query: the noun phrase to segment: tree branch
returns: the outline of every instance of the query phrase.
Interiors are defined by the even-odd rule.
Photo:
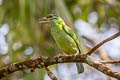
[[[100,46],[98,50],[97,48],[97,51],[102,59],[102,60],[109,61],[110,60],[106,52],[105,52]],[[94,45],[97,45],[98,42],[96,41],[91,39],[91,38],[84,36],[82,36],[82,37]]]
[[[60,63],[65,63],[80,62],[85,63],[92,67],[93,67],[98,70],[107,75],[120,80],[120,73],[118,72],[114,72],[110,69],[104,65],[102,63],[106,63],[104,62],[100,62],[96,60],[89,56],[91,54],[97,49],[105,43],[119,36],[120,34],[120,32],[119,32],[114,35],[104,40],[98,44],[93,48],[86,54],[69,55],[61,55],[50,57],[43,57],[41,56],[35,59],[33,59],[21,62],[14,63],[5,67],[1,69],[0,70],[0,79],[5,76],[14,72],[17,71],[24,69],[32,69],[33,71],[37,68],[42,68],[46,70],[48,74],[51,78],[51,79],[56,80],[58,79],[55,76],[53,77],[54,74],[48,70],[50,69],[46,68],[51,65],[57,64]],[[109,60],[109,63],[114,63],[118,61],[111,62],[113,61],[110,62]]]
[[[111,60],[109,61],[100,61],[101,63],[106,64],[113,64],[120,63],[120,60]]]
[[[120,37],[120,32],[117,33],[108,38],[104,40],[99,43],[88,52],[87,54],[90,55],[101,46],[105,43],[118,37],[119,35]]]
[[[48,75],[52,80],[58,80],[56,76],[46,67],[44,67],[44,68]]]
[[[109,61],[110,60],[106,52],[100,47],[99,47],[96,52],[98,52],[99,56],[100,54],[101,59],[105,61]],[[98,42],[88,37],[84,36],[82,36],[82,37],[94,45],[94,46],[97,45]],[[111,68],[111,65],[110,64],[106,64],[107,67]],[[115,80],[110,77],[108,77],[108,80]]]
[[[82,60],[85,60],[86,56],[87,55],[76,55],[78,56],[71,55],[67,56],[69,55],[65,56],[61,56],[47,57],[43,57],[41,56],[35,59],[28,60],[21,62],[14,63],[5,67],[1,69],[0,70],[0,79],[5,76],[14,72],[17,71],[24,69],[32,69],[33,72],[36,68],[43,68],[51,65],[60,63],[73,62],[80,62],[78,61],[83,62],[85,62]],[[75,60],[76,59],[78,60]]]
[[[42,68],[44,66],[46,67],[54,64],[63,63],[67,63],[78,62],[82,62],[87,64],[91,66],[92,67],[93,67],[98,70],[109,76],[113,77],[117,79],[120,79],[120,74],[119,74],[116,72],[114,72],[108,68],[98,61],[89,56],[85,54],[79,54],[81,55],[77,54],[79,55],[65,55],[61,56],[47,57],[42,57],[40,56],[39,58],[26,61],[20,62],[13,64],[10,65],[1,69],[0,72],[0,78],[1,78],[7,75],[16,71],[18,71],[24,69],[31,68],[29,69],[33,68],[37,69],[35,68]]]

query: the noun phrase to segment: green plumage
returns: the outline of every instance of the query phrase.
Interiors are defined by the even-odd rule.
[[[76,43],[75,43],[73,38],[69,35],[68,35],[64,29],[62,28],[66,25],[63,25],[59,24],[61,25],[52,24],[51,31],[52,35],[54,38],[54,39],[56,42],[58,46],[64,53],[71,54],[77,53],[77,48]],[[58,27],[62,27],[60,28],[62,29],[58,28]],[[59,26],[57,27],[55,26]]]
[[[63,20],[63,19],[58,16],[54,14],[52,14],[46,17],[50,18],[49,19],[51,23],[51,33],[53,37],[56,42],[56,43],[61,50],[65,53],[68,54],[72,54],[81,53],[80,50],[80,43],[77,36],[76,35],[72,30],[72,29],[65,24]],[[78,73],[82,73],[84,71],[84,67],[83,67],[82,63],[77,63],[77,65]]]

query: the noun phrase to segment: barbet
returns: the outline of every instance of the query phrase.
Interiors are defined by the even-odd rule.
[[[78,38],[71,28],[69,27],[65,24],[63,19],[59,16],[55,14],[49,14],[48,16],[44,17],[41,19],[40,18],[40,23],[48,22],[51,23],[51,28],[50,26],[51,30],[51,33],[53,37],[56,42],[57,46],[65,53],[68,54],[72,54],[81,53],[80,46],[80,42]],[[80,73],[84,72],[84,68],[82,63],[76,63],[77,68],[78,72],[79,73]]]

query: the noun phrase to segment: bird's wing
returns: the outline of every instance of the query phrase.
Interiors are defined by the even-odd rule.
[[[79,51],[80,54],[81,52],[80,47],[80,43],[78,38],[76,34],[72,31],[73,30],[66,25],[64,25],[62,26],[64,31],[73,39],[76,44],[77,47]]]

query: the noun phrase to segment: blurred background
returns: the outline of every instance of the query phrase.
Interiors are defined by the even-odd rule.
[[[119,31],[120,19],[120,1],[118,0],[0,0],[0,68],[1,68],[12,63],[13,63],[30,59],[36,58],[41,55],[42,56],[53,56],[58,54],[61,53],[61,52],[57,46],[51,35],[50,31],[49,24],[39,24],[39,19],[51,13],[56,13],[60,15],[65,21],[66,24],[73,28],[82,40],[82,44],[84,41],[84,44],[92,48],[94,46],[99,42],[114,34]],[[85,68],[85,72],[79,75],[77,73],[76,67],[74,63],[69,65],[63,64],[59,64],[56,66],[58,67],[54,66],[49,67],[54,74],[60,79],[58,80],[117,80],[112,78],[111,78],[85,64],[84,63]],[[120,37],[117,38],[105,44],[97,51],[93,54],[92,55],[95,59],[100,60],[113,60],[120,59]],[[31,70],[27,69],[25,70],[19,71],[9,75],[3,78],[2,80],[51,80],[44,71],[40,69],[36,69],[34,73],[29,71]],[[113,70],[116,71],[120,71],[120,67],[118,63],[113,65],[106,65],[109,67]],[[85,47],[89,50],[91,48]]]

